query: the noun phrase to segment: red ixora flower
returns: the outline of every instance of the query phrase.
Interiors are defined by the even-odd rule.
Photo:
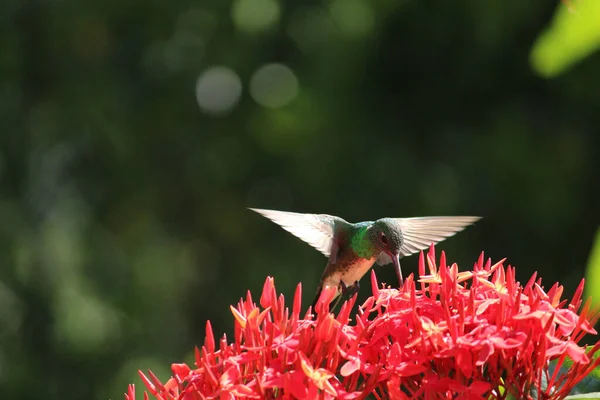
[[[378,399],[450,399],[503,399],[509,394],[520,399],[560,399],[568,395],[572,388],[600,363],[600,357],[592,357],[600,347],[600,341],[588,351],[577,344],[585,334],[597,334],[592,325],[598,320],[598,313],[591,313],[589,300],[582,308],[583,279],[571,301],[561,300],[563,288],[556,283],[546,292],[536,274],[523,286],[515,280],[514,267],[503,268],[503,260],[493,265],[481,254],[472,271],[459,272],[456,264],[447,267],[443,251],[437,266],[432,245],[426,258],[421,251],[419,262],[420,279],[416,283],[410,275],[401,290],[379,287],[373,271],[371,277],[373,293],[358,310],[351,324],[350,313],[356,297],[343,304],[337,316],[327,311],[334,291],[324,291],[317,305],[319,313],[315,319],[309,312],[301,318],[301,284],[297,287],[291,311],[285,307],[283,295],[276,295],[273,278],[266,278],[259,306],[254,303],[250,293],[231,310],[235,319],[233,343],[224,336],[216,343],[211,326],[207,321],[205,342],[201,349],[196,349],[195,369],[183,364],[172,365],[173,376],[163,385],[152,372],[139,374],[147,388],[144,399],[150,395],[162,400],[233,399],[365,399],[370,393]],[[135,400],[135,388],[130,384],[125,400]],[[559,371],[568,356],[573,363]],[[558,360],[551,368],[551,360]],[[427,263],[429,274],[424,274]]]

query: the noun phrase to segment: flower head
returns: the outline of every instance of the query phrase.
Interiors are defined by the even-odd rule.
[[[593,327],[599,314],[590,315],[589,301],[580,311],[583,280],[570,303],[561,299],[563,288],[556,283],[546,292],[535,274],[524,287],[515,280],[514,268],[503,266],[503,260],[493,265],[481,255],[471,272],[459,272],[456,264],[447,267],[443,251],[437,265],[433,245],[427,255],[420,254],[418,283],[410,275],[400,290],[380,287],[372,271],[371,278],[373,293],[358,310],[351,323],[349,315],[357,297],[343,304],[337,316],[321,311],[315,319],[311,314],[300,316],[301,284],[297,287],[291,312],[285,306],[283,296],[276,293],[273,278],[266,278],[259,306],[253,302],[250,293],[231,310],[235,320],[234,340],[230,343],[224,335],[217,345],[208,321],[204,345],[196,351],[195,369],[179,363],[172,366],[173,376],[164,386],[152,373],[140,373],[149,393],[160,400],[177,399],[185,400],[221,398],[270,399],[362,399],[372,393],[378,398],[444,398],[478,399],[503,398],[509,393],[518,398],[557,399],[565,397],[575,385],[600,363],[600,358],[592,357],[600,347],[600,342],[588,351],[578,344],[585,334],[597,334]],[[317,305],[325,311],[333,296],[326,290]],[[134,400],[134,388],[130,387],[126,400]],[[568,358],[569,362],[561,373],[557,372]],[[558,360],[551,369],[551,360]]]

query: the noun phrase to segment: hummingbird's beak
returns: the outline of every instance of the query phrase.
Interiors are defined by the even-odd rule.
[[[400,255],[398,254],[390,254],[391,259],[392,257],[393,264],[395,268],[399,283],[399,288],[402,288],[403,284],[403,280],[401,268],[400,263]]]

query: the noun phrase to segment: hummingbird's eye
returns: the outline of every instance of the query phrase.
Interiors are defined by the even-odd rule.
[[[387,244],[387,238],[385,234],[383,233],[381,233],[381,241],[383,244]]]

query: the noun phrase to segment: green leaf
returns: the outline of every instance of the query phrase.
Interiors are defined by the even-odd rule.
[[[596,307],[600,306],[600,234],[600,228],[597,232],[595,240],[589,258],[586,273],[585,296],[588,297],[592,297],[592,306]]]
[[[600,48],[600,29],[598,29],[598,15],[600,15],[600,1],[592,0],[583,0],[579,1],[573,1],[568,6],[563,3],[559,4],[558,9],[549,27],[537,38],[530,55],[530,61],[534,70],[539,74],[545,77],[552,77],[556,76]]]
[[[585,377],[575,386],[571,392],[572,395],[577,396],[588,393],[597,392],[600,390],[600,379],[598,378],[599,370],[597,367],[593,372]]]
[[[597,367],[587,375],[571,390],[570,395],[575,396],[580,396],[584,394],[589,394],[595,392],[600,392],[600,367]],[[573,365],[573,361],[567,356],[561,366],[558,375],[566,374],[569,368]],[[550,375],[553,374],[558,360],[554,360],[550,363],[549,370]],[[600,351],[597,351],[592,357],[593,360],[597,359],[600,355]],[[586,353],[589,353],[594,346],[586,346]]]
[[[586,399],[600,399],[600,392],[597,392],[593,393],[583,394],[573,395],[565,397],[565,400],[569,400]]]

